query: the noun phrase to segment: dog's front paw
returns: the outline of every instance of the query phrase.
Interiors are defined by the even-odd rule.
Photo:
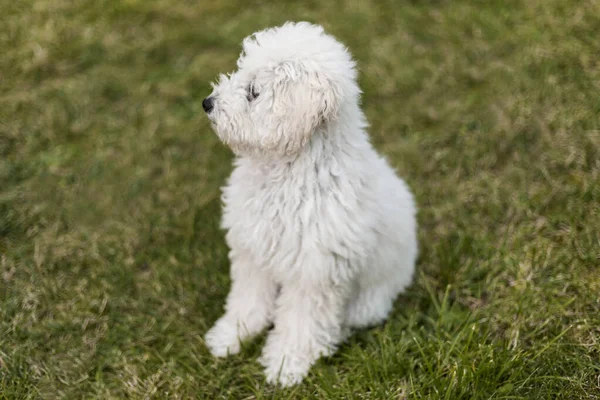
[[[283,387],[288,387],[299,383],[306,377],[313,362],[313,357],[305,352],[297,350],[291,351],[282,346],[279,346],[269,337],[259,361],[265,368],[266,381],[270,384],[278,384]]]
[[[229,355],[236,354],[240,351],[240,342],[236,325],[231,323],[222,317],[205,335],[205,341],[212,355],[216,357],[225,357]]]
[[[280,355],[268,360],[263,356],[260,361],[265,367],[264,373],[265,373],[267,383],[272,384],[278,384],[283,387],[289,387],[300,383],[307,376],[311,364],[301,357],[297,357],[293,355],[288,355],[284,356]]]

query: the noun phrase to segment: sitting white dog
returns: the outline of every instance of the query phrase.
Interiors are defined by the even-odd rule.
[[[300,21],[258,32],[243,40],[243,51],[237,63],[239,70],[227,77],[222,75],[212,94],[203,101],[203,107],[219,137],[236,155],[235,168],[223,192],[223,227],[227,229],[226,241],[230,247],[232,287],[226,302],[226,312],[206,335],[206,342],[213,355],[220,357],[240,351],[240,342],[255,336],[273,322],[275,327],[269,334],[260,361],[265,367],[267,381],[287,386],[300,382],[320,356],[330,355],[346,337],[350,329],[382,323],[389,313],[397,296],[412,280],[417,252],[415,205],[406,185],[374,150],[365,131],[367,124],[359,105],[360,90],[356,82],[355,64],[347,49],[319,26]]]

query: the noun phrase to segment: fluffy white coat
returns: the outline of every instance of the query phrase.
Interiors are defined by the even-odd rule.
[[[217,134],[236,154],[235,168],[223,192],[223,227],[227,230],[226,241],[230,248],[232,286],[226,302],[225,313],[204,338],[212,354],[221,357],[239,352],[240,342],[255,336],[273,323],[260,359],[268,381],[286,386],[301,382],[318,357],[332,354],[351,329],[379,324],[386,319],[397,296],[412,280],[417,252],[415,205],[408,188],[370,144],[365,130],[367,123],[359,105],[360,90],[357,85],[355,65],[347,49],[319,26],[301,22],[257,32],[244,40],[237,72],[220,78],[210,97],[205,100],[207,114]]]

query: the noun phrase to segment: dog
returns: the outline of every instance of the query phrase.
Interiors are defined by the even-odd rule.
[[[319,357],[332,355],[353,329],[372,326],[385,322],[397,296],[411,283],[418,254],[416,208],[413,196],[405,183],[373,148],[366,133],[367,123],[359,103],[360,95],[355,64],[347,48],[317,25],[305,22],[288,22],[281,26],[257,32],[244,39],[242,52],[237,62],[238,70],[228,76],[222,75],[202,104],[214,131],[235,155],[234,169],[222,192],[223,209],[222,222],[229,248],[231,284],[223,315],[206,334],[205,341],[213,356],[222,357],[240,352],[240,343],[255,336],[273,324],[259,361],[264,367],[267,382],[287,387],[301,382]]]

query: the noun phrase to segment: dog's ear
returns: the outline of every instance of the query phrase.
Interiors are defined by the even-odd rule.
[[[276,131],[270,139],[270,143],[265,144],[278,147],[288,155],[297,152],[309,139],[313,131],[322,123],[326,123],[337,115],[340,103],[340,91],[335,82],[326,73],[309,68],[299,61],[286,61],[277,66],[274,71],[273,92],[273,115]]]

